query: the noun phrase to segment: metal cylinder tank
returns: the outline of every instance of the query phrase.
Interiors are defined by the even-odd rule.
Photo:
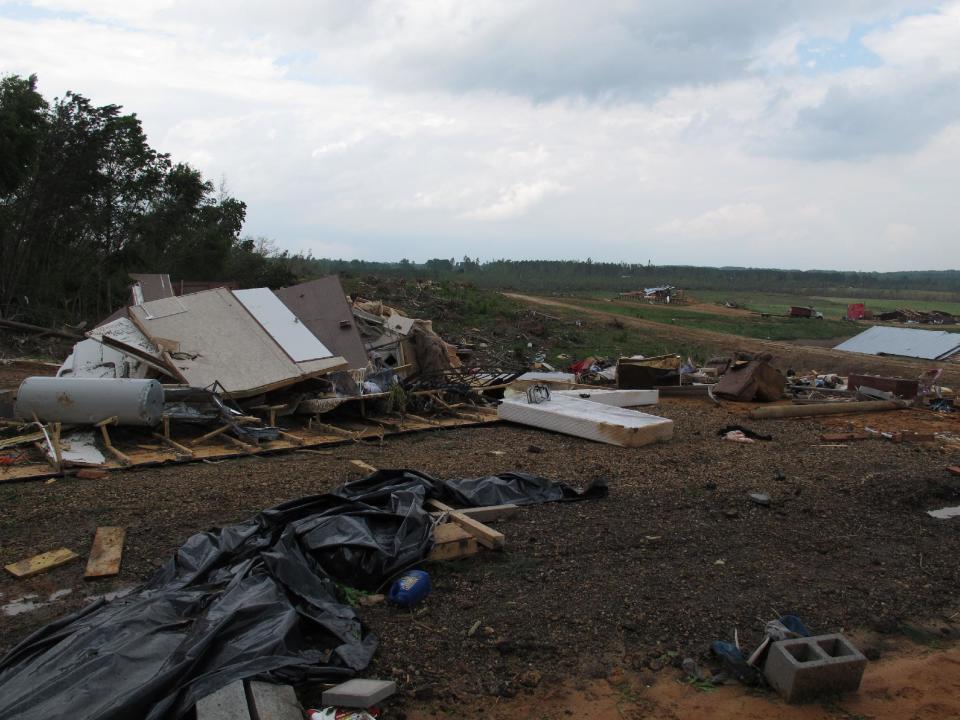
[[[24,380],[20,386],[15,405],[15,416],[31,421],[35,416],[44,422],[60,422],[66,424],[94,424],[115,416],[119,425],[154,426],[161,422],[164,404],[164,392],[161,382],[152,379],[42,377],[31,377]]]

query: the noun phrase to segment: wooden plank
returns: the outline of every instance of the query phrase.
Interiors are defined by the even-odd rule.
[[[248,698],[253,720],[302,720],[304,715],[293,687],[288,685],[278,685],[257,681],[249,681]]]
[[[0,439],[0,449],[4,449],[24,444],[31,444],[45,439],[45,434],[41,431],[34,432],[9,438]]]
[[[261,448],[255,445],[244,442],[228,434],[223,436],[223,439],[236,446],[244,450],[251,455],[260,452]]]
[[[305,438],[283,431],[278,431],[279,436],[293,443],[298,446],[303,446],[306,442]]]
[[[113,576],[119,574],[126,530],[122,527],[98,527],[95,536],[84,574],[86,579]]]
[[[500,505],[461,509],[457,511],[463,514],[483,523],[507,518],[515,515],[519,511],[520,507],[513,504],[503,504]]]
[[[478,551],[477,539],[468,532],[453,522],[439,525],[434,528],[433,536],[434,544],[427,558],[428,561],[445,561],[473,555]]]
[[[231,429],[231,425],[225,425],[205,434],[189,442],[191,446],[195,447]]]
[[[433,508],[447,513],[451,521],[457,524],[474,536],[482,546],[492,549],[502,549],[506,543],[504,534],[488,526],[437,500],[430,499],[425,503]]]
[[[189,457],[193,457],[193,451],[185,446],[175,441],[171,438],[157,433],[153,433],[154,437],[155,437],[181,454],[187,455]]]
[[[17,578],[25,578],[61,566],[78,558],[77,554],[66,548],[59,549],[39,554],[30,558],[7,565],[3,568]]]
[[[349,462],[362,471],[369,473],[377,472],[377,468],[361,460],[357,459],[354,459]]]
[[[197,720],[252,720],[248,705],[246,691],[242,680],[237,680],[211,694],[200,699],[195,705]]]

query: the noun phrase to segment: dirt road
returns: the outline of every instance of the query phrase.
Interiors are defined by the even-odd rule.
[[[793,368],[798,371],[836,372],[842,374],[854,371],[895,376],[916,377],[925,370],[938,367],[944,368],[943,383],[950,386],[960,386],[960,365],[914,359],[883,357],[838,351],[828,348],[729,335],[715,331],[675,327],[643,319],[627,317],[616,313],[584,308],[574,303],[555,299],[505,292],[505,296],[516,301],[575,312],[579,314],[609,321],[617,320],[627,327],[645,331],[663,339],[706,346],[723,353],[739,351],[753,353],[772,353],[774,364],[783,369]]]

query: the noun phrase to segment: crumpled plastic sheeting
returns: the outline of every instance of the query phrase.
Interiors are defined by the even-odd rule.
[[[365,629],[353,609],[337,600],[336,581],[371,590],[425,557],[432,546],[432,520],[423,503],[429,497],[464,505],[543,502],[605,495],[602,483],[581,495],[567,486],[520,473],[443,483],[413,470],[382,470],[330,493],[285,502],[237,525],[196,534],[145,584],[124,598],[94,603],[37,631],[0,659],[0,717],[24,720],[48,720],[53,717],[90,720],[178,718],[188,712],[199,699],[240,678],[260,676],[292,683],[312,678],[338,682],[367,667],[377,646],[377,639]]]

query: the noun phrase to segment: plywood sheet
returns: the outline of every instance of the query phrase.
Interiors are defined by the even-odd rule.
[[[332,353],[326,347],[269,288],[255,288],[233,291],[234,295],[288,355],[296,363],[332,357]]]
[[[231,396],[244,397],[297,382],[309,374],[294,363],[229,290],[218,288],[211,290],[130,307],[131,320],[157,345],[159,337],[178,341],[179,350],[173,357],[175,367],[189,384],[195,387],[208,387],[217,381]],[[174,301],[185,309],[181,312],[174,312]]]
[[[70,562],[78,557],[74,552],[66,548],[60,548],[56,550],[40,554],[24,560],[5,566],[5,570],[18,578],[26,578]]]
[[[505,399],[498,408],[498,415],[502,419],[543,429],[624,447],[637,447],[670,439],[673,432],[673,421],[660,417],[618,407],[613,407],[589,400],[554,395],[551,400],[536,404],[528,404],[525,400]]]
[[[347,301],[338,276],[329,276],[277,290],[275,294],[294,314],[332,353],[344,357],[351,368],[365,368],[368,361],[366,350],[356,325],[353,313]]]
[[[86,579],[113,576],[119,574],[122,557],[125,532],[124,527],[98,527],[96,532],[84,575]]]

